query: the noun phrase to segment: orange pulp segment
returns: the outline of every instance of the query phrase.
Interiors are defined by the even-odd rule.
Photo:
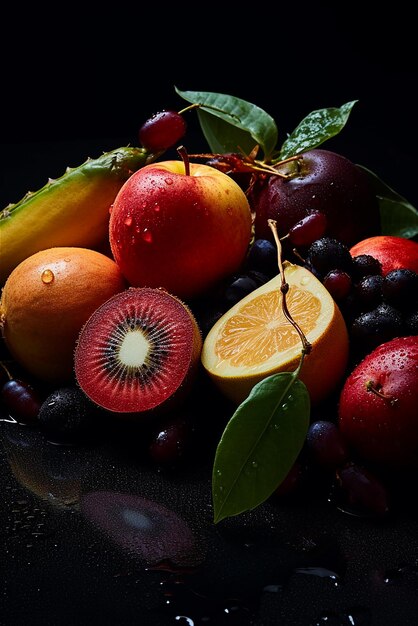
[[[205,339],[202,351],[202,364],[210,376],[227,397],[238,403],[242,402],[255,384],[267,376],[282,371],[294,371],[299,364],[302,348],[300,336],[284,314],[280,275],[277,276],[244,298],[223,315],[212,328]],[[297,323],[312,347],[310,354],[305,357],[300,376],[308,388],[313,404],[325,398],[335,387],[343,376],[348,361],[348,334],[342,314],[329,293],[320,281],[308,269],[285,262],[285,274],[289,289],[286,298],[287,307],[293,319]]]

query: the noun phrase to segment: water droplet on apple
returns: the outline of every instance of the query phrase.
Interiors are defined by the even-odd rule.
[[[171,185],[173,184],[173,180],[170,178],[165,178],[164,180],[167,185]]]
[[[156,212],[160,212],[161,207],[160,206],[157,201],[154,206],[154,211]]]
[[[112,203],[109,207],[109,215],[111,213],[114,205]]]
[[[129,215],[125,218],[124,223],[127,227],[130,227],[132,224],[133,220],[131,215]]]
[[[141,235],[142,239],[147,243],[152,243],[153,239],[152,233],[146,228],[145,228]]]

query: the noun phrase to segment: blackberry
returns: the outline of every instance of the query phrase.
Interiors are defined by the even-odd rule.
[[[382,273],[382,266],[380,261],[376,258],[372,256],[367,254],[359,255],[353,257],[352,272],[354,281],[357,281],[366,276],[374,275],[378,275]]]
[[[372,310],[382,302],[383,298],[382,290],[383,280],[383,276],[377,274],[375,275],[369,275],[362,278],[357,284],[355,288],[355,296],[359,305],[359,307],[363,312]]]
[[[382,292],[384,301],[389,304],[403,311],[407,310],[411,311],[417,308],[418,302],[418,274],[411,270],[404,268],[391,270],[385,277],[382,284]]]
[[[40,408],[38,418],[41,427],[46,434],[63,441],[71,441],[85,435],[90,433],[94,425],[97,414],[96,408],[93,404],[78,387],[69,386],[56,389],[45,399]]]
[[[330,237],[325,237],[315,240],[308,249],[306,261],[310,265],[323,277],[329,272],[337,269],[342,270],[351,275],[353,266],[353,261],[348,247],[338,240]]]
[[[385,303],[381,303],[375,309],[363,313],[354,319],[351,325],[351,336],[353,341],[361,351],[369,351],[381,344],[403,334],[404,330],[403,318],[400,312],[393,307]]]

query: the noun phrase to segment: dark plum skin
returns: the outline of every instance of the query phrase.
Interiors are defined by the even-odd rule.
[[[285,236],[294,224],[305,217],[309,211],[316,210],[325,214],[327,219],[327,228],[326,235],[338,239],[348,247],[367,237],[381,233],[380,216],[378,201],[366,174],[346,157],[331,151],[320,149],[314,149],[303,154],[299,162],[299,172],[290,179],[272,175],[258,181],[249,195],[250,204],[255,214],[255,237],[272,240],[273,236],[267,220],[276,219],[279,237]]]

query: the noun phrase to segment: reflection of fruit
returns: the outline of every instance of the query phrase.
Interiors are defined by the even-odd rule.
[[[110,242],[113,255],[131,286],[162,287],[183,299],[199,295],[225,277],[236,271],[244,260],[251,238],[251,216],[249,206],[244,192],[229,176],[211,167],[201,164],[190,164],[190,175],[186,175],[184,163],[180,160],[156,163],[145,167],[131,176],[117,195],[111,212],[110,223]]]
[[[18,265],[9,276],[2,292],[0,309],[2,318],[2,325],[5,341],[13,357],[29,372],[40,379],[52,382],[66,381],[72,378],[74,348],[79,331],[93,311],[108,298],[126,287],[122,274],[114,261],[101,253],[84,248],[58,247],[41,251],[27,258]]]
[[[390,466],[418,465],[418,423],[417,418],[418,392],[418,335],[394,339],[379,346],[364,358],[347,379],[342,390],[339,405],[339,426],[347,441],[362,459]]]
[[[360,240],[356,244],[351,247],[350,251],[352,256],[367,254],[379,260],[382,266],[382,274],[385,275],[393,269],[404,268],[412,270],[418,273],[418,243],[410,239],[395,236],[379,235]]]
[[[204,342],[202,353],[202,364],[227,397],[236,402],[244,400],[255,383],[269,375],[281,371],[293,371],[299,363],[301,351],[301,341],[295,330],[285,318],[281,306],[280,277],[277,276],[248,295],[223,315],[209,332]],[[340,311],[323,285],[305,268],[285,263],[285,275],[290,288],[287,298],[288,307],[292,316],[299,325],[312,346],[311,354],[306,357],[301,372],[301,378],[308,388],[313,403],[318,402],[334,389],[344,373],[348,356],[348,339],[346,327]]]
[[[185,392],[197,371],[202,343],[201,335],[195,319],[188,307],[175,297],[163,290],[147,288],[131,288],[110,299],[95,311],[81,331],[75,354],[75,372],[78,383],[86,394],[97,404],[111,411],[122,413],[137,413],[157,408],[161,409]]]
[[[303,158],[298,163],[297,174],[288,179],[273,175],[256,185],[249,197],[251,205],[256,214],[255,223],[255,235],[259,238],[273,239],[267,220],[272,219],[276,220],[280,237],[284,237],[296,223],[303,219],[313,210],[319,211],[325,215],[327,224],[326,234],[339,240],[346,245],[351,245],[363,238],[380,232],[380,218],[378,202],[366,176],[356,165],[341,155],[327,150],[317,149],[302,154]],[[294,163],[285,167],[296,168]]]
[[[134,557],[140,557],[148,564],[157,564],[163,561],[168,561],[174,565],[181,566],[191,565],[195,563],[197,557],[194,537],[188,525],[171,510],[155,502],[131,494],[101,491],[84,494],[81,499],[81,511],[89,521],[95,524],[114,541]]]
[[[79,167],[69,168],[63,176],[55,180],[51,180],[41,189],[34,193],[29,193],[19,202],[0,212],[0,236],[1,242],[0,283],[4,282],[9,274],[22,260],[42,249],[60,246],[95,247],[100,246],[107,240],[109,216],[109,208],[121,186],[132,173],[144,164],[147,154],[142,148],[124,147],[104,154],[96,159],[89,159]]]
[[[48,444],[40,432],[33,428],[26,427],[21,428],[13,424],[5,432],[4,444],[8,462],[15,478],[21,485],[43,500],[59,508],[66,508],[77,503],[81,492],[82,476],[86,475],[86,458],[78,447],[74,446],[64,452],[62,447]],[[65,462],[63,462],[63,454],[65,454]]]

